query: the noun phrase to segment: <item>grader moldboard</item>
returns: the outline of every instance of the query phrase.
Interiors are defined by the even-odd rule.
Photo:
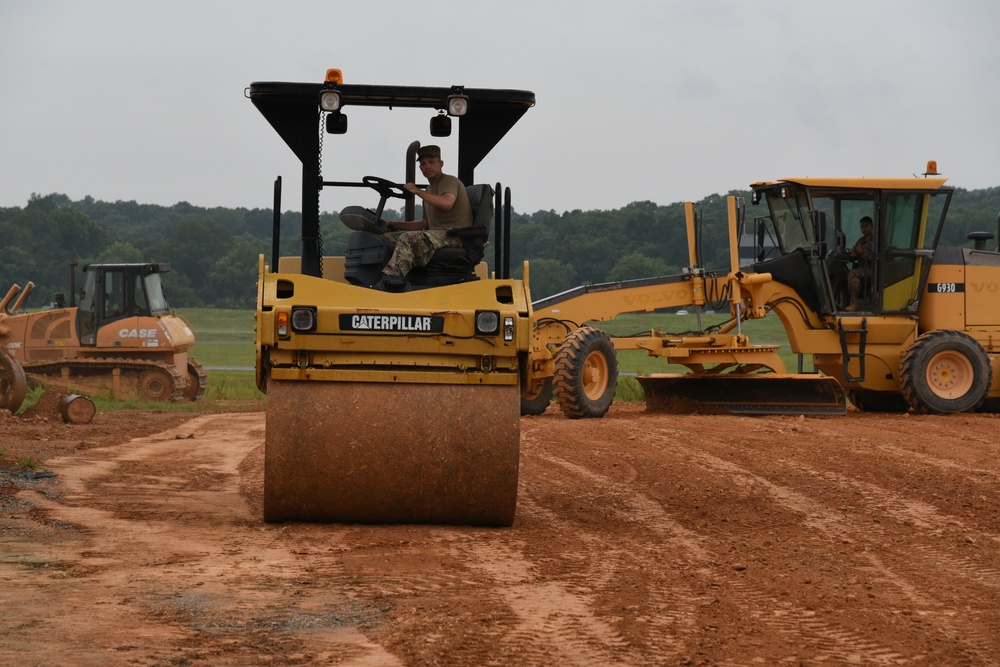
[[[616,379],[615,350],[638,349],[687,368],[688,372],[639,377],[649,410],[665,410],[684,402],[745,414],[843,414],[846,410],[845,395],[861,411],[943,413],[1000,410],[1000,300],[1000,248],[986,248],[994,234],[974,231],[968,237],[972,247],[945,247],[940,241],[952,192],[931,161],[923,178],[795,178],[751,184],[752,204],[767,203],[768,212],[755,220],[751,231],[753,260],[741,267],[739,251],[746,211],[733,196],[728,199],[730,270],[705,272],[700,266],[694,205],[686,204],[690,266],[680,275],[586,286],[534,302],[535,342],[521,404],[523,414],[537,414],[548,406],[553,394],[569,417],[599,417],[610,405]],[[728,324],[691,335],[651,331],[648,335],[612,338],[587,322],[611,319],[620,313],[650,311],[661,308],[694,307],[700,312],[707,305],[731,310]],[[753,346],[739,328],[744,320],[764,317],[771,312],[781,320],[793,353],[811,356],[816,373],[788,373],[773,346]],[[848,272],[856,268],[847,249],[861,234],[859,222],[865,216],[874,220],[874,254],[869,268],[857,275],[862,289],[853,305],[848,291]]]
[[[0,406],[16,413],[24,398],[27,380],[63,386],[79,391],[106,391],[116,398],[136,398],[149,401],[196,400],[203,396],[207,385],[207,375],[203,367],[187,354],[195,342],[195,335],[187,322],[170,310],[162,290],[161,273],[170,269],[168,264],[94,264],[84,266],[84,281],[78,307],[73,292],[68,307],[59,296],[54,307],[36,312],[22,312],[34,287],[33,283],[12,286],[0,302]]]
[[[527,280],[510,279],[509,257],[510,191],[474,181],[475,168],[536,101],[532,92],[462,87],[381,86],[343,83],[339,70],[329,70],[323,83],[254,82],[248,89],[249,99],[289,146],[302,165],[302,217],[300,257],[278,257],[281,178],[275,182],[275,239],[270,266],[260,259],[256,321],[257,383],[267,393],[263,517],[268,521],[300,520],[357,523],[443,523],[510,526],[515,514],[519,466],[520,386],[531,344],[531,306]],[[395,293],[369,287],[387,257],[376,226],[390,197],[405,198],[406,218],[413,219],[413,198],[393,181],[372,175],[355,181],[325,181],[319,166],[340,158],[352,164],[359,157],[337,149],[336,137],[347,132],[348,112],[370,122],[382,117],[368,108],[393,109],[398,120],[415,119],[422,134],[429,114],[431,137],[449,136],[453,122],[458,125],[457,143],[444,151],[445,172],[456,174],[470,192],[476,230],[462,247],[441,250],[421,273],[410,273],[411,290]],[[319,194],[326,188],[372,188],[379,196],[372,227],[353,231],[343,256],[323,256],[319,224]],[[494,267],[490,278],[479,261],[494,214]],[[419,141],[406,147],[405,182],[413,182]]]

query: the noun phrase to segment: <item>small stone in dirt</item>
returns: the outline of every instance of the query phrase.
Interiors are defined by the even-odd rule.
[[[55,477],[56,473],[49,471],[27,471],[18,473],[18,476],[25,479],[32,480]]]

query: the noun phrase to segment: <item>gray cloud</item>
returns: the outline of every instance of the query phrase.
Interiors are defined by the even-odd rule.
[[[743,187],[753,181],[797,175],[906,175],[922,171],[926,160],[935,158],[956,187],[977,188],[1000,184],[995,114],[1000,98],[995,82],[1000,46],[992,33],[1000,18],[1000,5],[961,0],[944,7],[927,0],[829,3],[775,2],[578,1],[438,2],[433,7],[399,0],[201,3],[185,0],[157,4],[104,0],[90,2],[6,0],[0,4],[0,206],[23,206],[32,192],[171,205],[181,200],[204,206],[270,207],[271,181],[281,173],[288,192],[297,192],[298,166],[285,146],[242,94],[256,80],[319,81],[327,67],[341,67],[350,82],[507,87],[534,90],[539,102],[477,171],[483,180],[512,186],[518,210],[616,208],[640,199],[669,203]],[[350,134],[332,139],[325,167],[333,177],[356,179],[368,173],[401,180],[405,147],[413,139],[427,140],[425,117],[395,109],[390,116],[352,117]],[[326,196],[322,208],[333,211],[346,203]]]

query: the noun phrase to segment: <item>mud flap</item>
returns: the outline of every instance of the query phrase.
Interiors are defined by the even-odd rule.
[[[520,425],[519,386],[403,384],[381,383],[281,381],[268,380],[264,484],[264,519],[269,522],[300,521],[351,523],[410,523],[509,526],[514,520],[518,482]]]
[[[754,375],[736,375],[732,374],[710,375],[689,373],[646,376],[637,378],[645,394],[647,411],[684,413],[704,409],[740,414],[846,414],[846,394],[839,382],[833,378],[815,374],[777,375],[766,374]]]

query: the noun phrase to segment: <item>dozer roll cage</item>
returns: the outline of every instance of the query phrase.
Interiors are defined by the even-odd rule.
[[[303,274],[321,277],[321,246],[319,230],[319,195],[322,187],[347,184],[323,181],[320,168],[321,133],[327,130],[320,127],[322,113],[341,114],[346,107],[421,108],[447,110],[449,97],[462,94],[468,99],[467,112],[459,117],[457,177],[467,186],[474,184],[474,170],[536,100],[533,92],[516,90],[451,87],[429,87],[271,82],[257,82],[250,85],[246,94],[302,163],[302,229],[301,266]],[[497,217],[495,234],[496,270],[498,277],[509,278],[509,205],[504,221]],[[320,94],[334,89],[341,94],[339,109],[334,112],[321,111]],[[276,205],[280,195],[280,180],[276,185]],[[407,212],[412,211],[412,195],[407,201]]]

